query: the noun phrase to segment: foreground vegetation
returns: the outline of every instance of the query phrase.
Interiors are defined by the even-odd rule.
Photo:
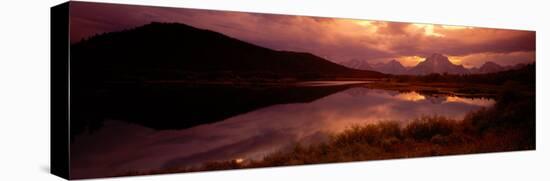
[[[535,148],[535,101],[534,88],[531,92],[517,91],[517,86],[503,86],[497,97],[497,103],[492,107],[468,113],[463,120],[453,120],[438,116],[417,118],[406,124],[402,124],[394,121],[386,121],[373,124],[353,126],[342,132],[332,135],[327,142],[310,145],[296,144],[291,150],[283,150],[270,154],[260,160],[231,160],[206,163],[198,167],[174,168],[144,172],[130,172],[123,175],[133,175],[167,173],[200,171],[280,166],[374,160],[460,154],[482,153],[506,151],[531,150]]]

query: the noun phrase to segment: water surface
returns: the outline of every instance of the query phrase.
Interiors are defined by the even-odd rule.
[[[71,145],[71,153],[72,173],[75,177],[102,176],[109,176],[115,174],[120,174],[130,171],[147,171],[173,167],[194,166],[210,161],[240,159],[238,160],[259,159],[268,154],[278,150],[284,149],[298,142],[307,144],[325,140],[328,134],[338,132],[354,124],[365,124],[391,120],[403,122],[422,116],[437,115],[443,116],[453,119],[462,119],[468,112],[493,105],[496,101],[485,98],[467,98],[448,95],[433,96],[420,94],[416,92],[403,92],[375,89],[369,89],[362,86],[356,86],[336,90],[313,99],[308,99],[304,101],[288,101],[292,103],[275,102],[271,104],[263,104],[257,109],[252,109],[239,113],[209,124],[202,124],[183,129],[167,130],[153,128],[123,120],[107,119],[103,122],[103,126],[93,133],[77,135]],[[306,84],[318,86],[322,84],[341,85],[323,82]],[[186,110],[180,110],[182,114],[186,115]],[[177,118],[184,120],[185,116]],[[289,90],[285,94],[294,92]]]

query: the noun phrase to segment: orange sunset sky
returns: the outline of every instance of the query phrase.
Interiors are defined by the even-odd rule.
[[[396,59],[406,66],[414,66],[432,53],[441,53],[447,55],[454,64],[461,64],[468,68],[481,66],[485,61],[491,61],[503,65],[513,65],[519,63],[529,63],[535,61],[535,31],[525,31],[455,26],[362,20],[310,17],[217,11],[154,7],[73,2],[71,6],[71,42],[75,43],[82,39],[98,33],[118,31],[143,25],[153,21],[164,22],[175,22],[184,23],[198,28],[216,31],[241,40],[272,49],[309,52],[335,62],[342,62],[354,59],[366,61],[371,63],[386,62],[392,59]]]

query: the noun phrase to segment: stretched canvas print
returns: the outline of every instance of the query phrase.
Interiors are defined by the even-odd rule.
[[[70,179],[157,174],[345,162],[525,150],[535,150],[535,91],[536,33],[531,31],[399,22],[269,14],[83,2],[69,2],[52,8],[52,120],[52,173]]]

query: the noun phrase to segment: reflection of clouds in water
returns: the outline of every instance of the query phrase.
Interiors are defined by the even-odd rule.
[[[395,96],[396,98],[408,101],[416,101],[425,100],[426,98],[426,97],[414,91],[409,92],[403,93],[402,93]]]
[[[495,104],[495,101],[491,99],[481,98],[465,98],[454,96],[450,96],[446,98],[446,102],[456,102],[468,104],[473,105],[483,106],[486,107],[491,106]]]
[[[317,100],[310,103],[304,103],[277,105],[264,108],[230,118],[223,121],[210,124],[206,124],[183,130],[155,131],[139,126],[113,121],[108,121],[105,126],[95,134],[80,136],[77,141],[77,145],[72,145],[73,151],[71,158],[76,172],[81,175],[109,175],[134,170],[150,170],[170,167],[196,165],[207,161],[239,159],[258,159],[274,151],[286,148],[297,142],[310,143],[326,139],[327,133],[340,131],[353,124],[362,124],[388,120],[404,121],[422,116],[435,114],[455,119],[460,119],[468,112],[486,106],[494,104],[494,100],[484,99],[471,99],[456,97],[433,97],[421,95],[415,92],[399,93],[395,91],[377,90],[362,88],[353,88]]]

